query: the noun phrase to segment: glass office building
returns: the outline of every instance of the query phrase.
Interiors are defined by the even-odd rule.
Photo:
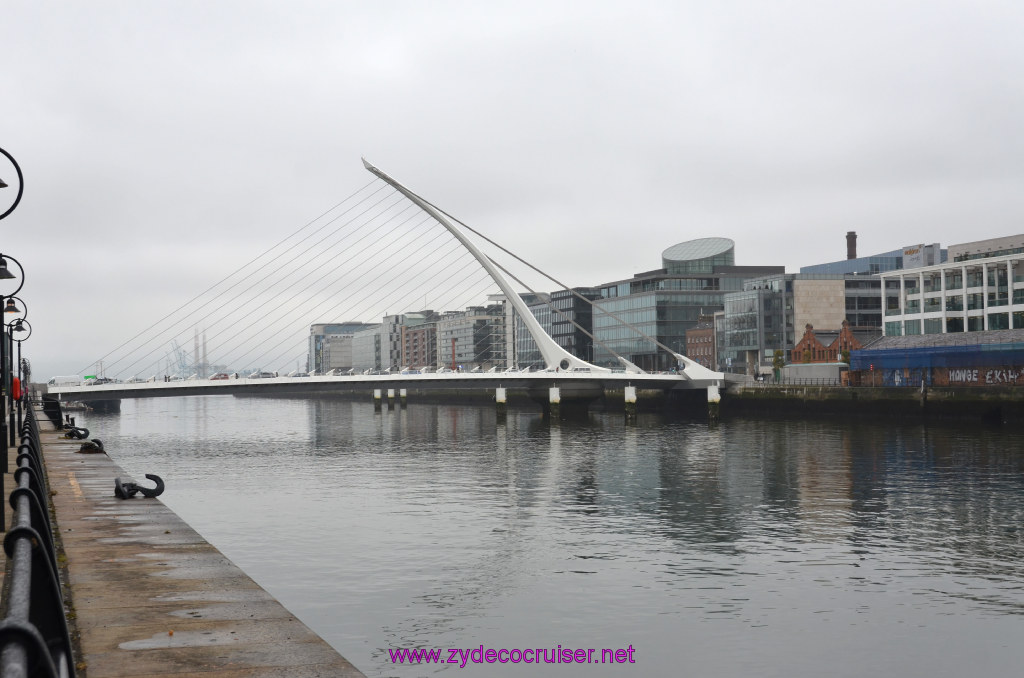
[[[677,353],[685,353],[687,329],[696,327],[701,317],[723,309],[725,293],[743,290],[744,279],[785,272],[783,266],[736,266],[734,262],[734,241],[724,238],[704,238],[674,245],[662,253],[662,269],[636,274],[633,278],[596,286],[601,297],[594,302],[593,323],[595,339],[593,361],[598,365],[622,367],[613,352],[647,371],[662,371],[676,368],[675,359],[654,343],[653,338]]]

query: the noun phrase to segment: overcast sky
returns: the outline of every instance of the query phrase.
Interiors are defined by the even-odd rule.
[[[0,7],[0,145],[17,159],[26,177],[23,203],[0,226],[0,252],[16,257],[28,271],[23,291],[34,333],[25,347],[39,377],[73,373],[366,184],[361,155],[456,216],[572,285],[594,285],[659,267],[661,251],[677,242],[714,235],[735,240],[737,264],[800,266],[845,258],[845,232],[857,230],[862,256],[920,242],[948,244],[1020,233],[1024,174],[1024,4],[1010,1],[706,2],[443,2],[52,2],[4,0]],[[13,185],[11,166],[0,158],[0,178]],[[11,188],[0,190],[0,207],[10,205]]]

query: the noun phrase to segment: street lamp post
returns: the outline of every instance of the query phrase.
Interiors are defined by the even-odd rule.
[[[8,441],[11,448],[17,445],[17,429],[15,425],[15,410],[13,393],[14,359],[13,333],[12,328],[15,322],[24,321],[27,315],[27,306],[24,301],[13,295],[7,297],[3,310],[4,315],[22,313],[20,317],[14,318],[9,322],[5,322],[3,326],[7,331],[5,344],[6,356],[9,367],[5,366],[5,387],[7,395],[8,415],[9,422],[8,431],[9,437]],[[19,308],[15,302],[20,302],[23,308]]]
[[[24,178],[20,167],[15,159],[4,149],[0,147],[0,154],[9,161],[16,171],[17,179],[17,193],[12,203],[5,209],[0,205],[0,222],[12,213],[20,203],[23,194],[24,184]],[[8,472],[8,456],[9,450],[5,448],[0,459],[0,531],[6,524],[5,507],[7,499],[4,489],[3,476]],[[4,403],[3,389],[5,382],[4,376],[7,372],[7,358],[3,349],[5,342],[0,330],[0,403]],[[7,259],[0,253],[0,285],[3,281],[17,278],[8,270]],[[9,257],[18,267],[21,273],[17,288],[9,294],[17,294],[24,282],[24,270],[16,259]],[[0,428],[0,439],[7,440],[6,419],[0,411],[0,422],[4,422]],[[8,188],[9,184],[0,177],[0,188]],[[4,305],[4,294],[0,291],[0,306]],[[4,325],[0,320],[0,329]]]
[[[13,280],[18,280],[17,286],[13,291],[6,293],[0,292],[0,308],[7,312],[11,298],[20,291],[24,283],[24,270],[20,263],[12,256],[0,254],[0,281]],[[0,340],[0,389],[3,393],[3,397],[0,401],[6,405],[10,389],[10,372],[8,364],[9,360],[7,353],[7,340]],[[8,441],[8,435],[6,418],[0,412],[0,438]],[[8,262],[12,262],[19,268],[20,276],[15,275],[9,268]],[[3,471],[6,472],[8,467],[7,454],[3,453],[2,460]],[[16,305],[11,312],[17,312]],[[0,326],[7,324],[3,322]]]
[[[17,402],[17,431],[21,430],[23,423],[23,404],[26,394],[25,379],[26,375],[23,372],[23,367],[21,351],[22,342],[30,338],[32,331],[32,326],[27,320],[21,318],[13,321],[10,325],[9,332],[13,339],[15,332],[22,333],[28,331],[24,337],[19,336],[15,340],[18,345],[17,354],[18,376],[20,387],[20,393]]]
[[[0,291],[0,308],[6,308],[5,301],[21,290],[24,283],[24,271],[20,263],[14,258],[0,254],[0,284],[8,280],[18,280],[17,287],[6,295]],[[0,410],[0,440],[4,441],[5,450],[0,455],[0,528],[5,525],[6,499],[3,483],[3,477],[8,471],[8,441],[7,418]],[[7,342],[0,331],[0,408],[7,403],[7,397],[10,392],[10,384],[7,352],[6,348]],[[8,259],[18,267],[21,275],[16,277],[9,269]],[[0,321],[0,330],[5,324]],[[10,434],[13,438],[13,429]]]

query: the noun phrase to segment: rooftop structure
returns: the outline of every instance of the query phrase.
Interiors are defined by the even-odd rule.
[[[951,246],[949,250],[949,258],[955,262],[965,261],[1024,253],[1024,234],[1009,236],[965,243]]]
[[[687,241],[668,248],[662,254],[663,267],[669,275],[700,273],[711,273],[719,266],[734,266],[734,255],[735,243],[730,239],[718,237],[710,237]]]
[[[874,274],[911,267],[936,264],[946,261],[947,252],[936,243],[929,245],[918,244],[905,246],[899,249],[863,257],[854,257],[843,260],[801,267],[800,274]],[[855,249],[850,253],[856,254]]]

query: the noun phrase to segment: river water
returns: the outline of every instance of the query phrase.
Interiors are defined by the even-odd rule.
[[[125,400],[121,414],[81,414],[77,421],[103,440],[111,457],[137,479],[156,472],[168,485],[161,499],[368,676],[571,676],[804,677],[877,675],[945,677],[1018,675],[1024,662],[1024,432],[965,424],[946,426],[845,424],[837,421],[727,421],[718,426],[648,415],[627,426],[619,414],[592,414],[589,421],[549,425],[535,412],[513,411],[499,424],[491,407],[420,404],[376,414],[368,401],[208,397]],[[489,649],[588,649],[633,650],[631,663],[581,664],[478,663],[433,665],[394,664],[389,650],[414,648],[466,648]]]

